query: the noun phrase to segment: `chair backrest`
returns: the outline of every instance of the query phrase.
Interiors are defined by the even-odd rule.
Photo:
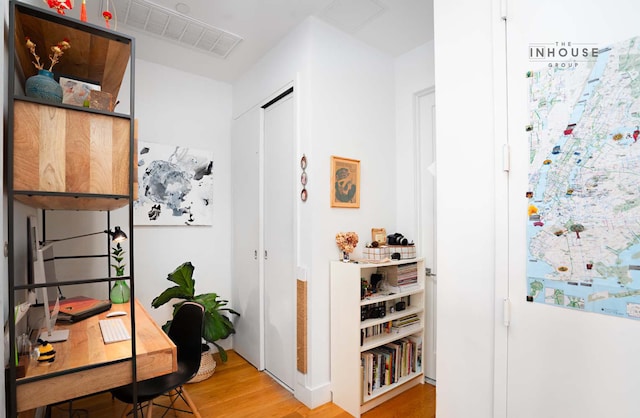
[[[192,302],[185,302],[177,311],[172,321],[168,334],[171,339],[177,347],[178,359],[179,368],[185,368],[185,372],[192,377],[196,374],[199,368],[201,358],[202,336],[205,312],[203,307],[199,304]]]

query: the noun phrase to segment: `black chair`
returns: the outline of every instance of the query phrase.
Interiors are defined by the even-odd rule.
[[[148,403],[147,412],[147,418],[152,418],[152,407],[155,405],[166,409],[162,417],[171,409],[183,412],[191,412],[195,417],[201,417],[183,385],[196,375],[200,365],[201,353],[201,339],[204,320],[204,310],[201,305],[191,302],[185,302],[176,313],[172,321],[168,335],[177,347],[178,361],[178,370],[173,373],[142,381],[137,383],[137,405],[129,405],[123,412],[123,417],[132,413],[133,407],[142,412],[144,402]],[[111,390],[112,395],[119,400],[129,404],[133,404],[133,383]],[[153,400],[163,395],[171,397],[169,406],[155,404]],[[180,397],[192,411],[186,411],[175,408],[175,402]]]

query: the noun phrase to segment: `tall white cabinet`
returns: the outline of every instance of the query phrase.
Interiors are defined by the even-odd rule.
[[[425,344],[425,293],[424,259],[419,258],[372,264],[331,262],[331,386],[333,402],[352,415],[356,417],[385,401],[424,381],[422,354]],[[385,271],[388,276],[407,269],[415,271],[415,283],[376,293],[362,299],[362,279],[371,284],[371,274]]]

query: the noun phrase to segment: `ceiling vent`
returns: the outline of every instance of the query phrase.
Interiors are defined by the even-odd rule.
[[[193,48],[199,51],[209,53],[221,58],[226,58],[230,53],[243,39],[239,36],[191,18],[159,5],[143,0],[109,0],[110,7],[115,22],[152,35]],[[107,0],[102,0],[102,10],[106,9]]]

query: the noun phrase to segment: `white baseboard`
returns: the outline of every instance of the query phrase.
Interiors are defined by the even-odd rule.
[[[295,398],[304,404],[311,410],[332,401],[330,386],[330,382],[326,384],[315,388],[308,388],[299,384],[295,387],[294,394]]]

